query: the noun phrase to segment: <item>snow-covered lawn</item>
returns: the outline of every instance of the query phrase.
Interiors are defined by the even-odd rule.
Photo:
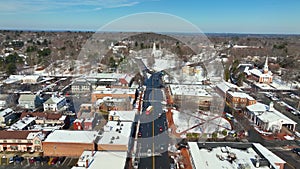
[[[176,110],[172,110],[173,114],[173,119],[175,124],[177,128],[176,132],[179,133],[185,131],[188,133],[200,133],[198,134],[208,133],[210,134],[216,131],[223,131],[224,129],[228,130],[232,130],[232,128],[229,122],[218,114],[213,114],[209,112],[205,112],[205,114],[197,113],[188,114],[186,113],[182,113]],[[202,124],[192,129],[189,129],[192,127],[198,125],[198,124]]]

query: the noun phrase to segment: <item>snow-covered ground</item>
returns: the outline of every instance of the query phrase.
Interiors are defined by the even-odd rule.
[[[182,113],[176,110],[172,110],[173,114],[173,119],[175,124],[177,128],[177,133],[179,133],[188,130],[187,132],[188,133],[200,133],[198,134],[208,133],[210,134],[216,131],[221,131],[225,129],[229,130],[233,130],[229,122],[218,114],[213,114],[209,112],[204,112],[207,114],[195,113],[190,114],[184,113]],[[202,125],[200,125],[188,131],[189,128],[202,123]]]
[[[155,61],[154,65],[150,68],[156,71],[160,71],[176,67],[179,64],[173,59],[155,59]],[[146,65],[148,66],[148,62],[147,59],[142,59],[142,60],[145,64]]]

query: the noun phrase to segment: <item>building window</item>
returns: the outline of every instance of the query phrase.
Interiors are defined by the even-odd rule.
[[[10,149],[13,151],[17,151],[18,150],[18,146],[10,146]]]

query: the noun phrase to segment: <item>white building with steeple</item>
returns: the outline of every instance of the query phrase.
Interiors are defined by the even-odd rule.
[[[157,51],[156,46],[156,45],[154,42],[153,45],[151,56],[155,57],[156,58],[157,58],[162,56],[162,52],[159,48]]]
[[[268,63],[268,57],[266,57],[266,60],[264,66],[262,70],[260,70],[256,68],[249,70],[249,72],[253,78],[254,79],[258,82],[261,83],[268,83],[266,84],[272,83],[273,79],[273,74],[270,70],[269,72]]]

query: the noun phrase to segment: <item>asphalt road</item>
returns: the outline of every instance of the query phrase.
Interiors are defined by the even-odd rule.
[[[275,149],[271,149],[272,152],[287,162],[285,165],[284,169],[300,169],[300,156],[295,153],[294,153],[290,150]]]
[[[152,74],[151,77],[146,80],[146,90],[144,95],[144,99],[142,113],[140,117],[140,130],[141,136],[138,140],[138,149],[140,157],[139,168],[142,169],[165,169],[169,168],[168,146],[169,142],[169,138],[167,132],[166,117],[162,107],[163,95],[161,87],[162,86],[161,73],[157,72]],[[151,105],[154,107],[152,112],[148,115],[145,114],[146,108]]]

